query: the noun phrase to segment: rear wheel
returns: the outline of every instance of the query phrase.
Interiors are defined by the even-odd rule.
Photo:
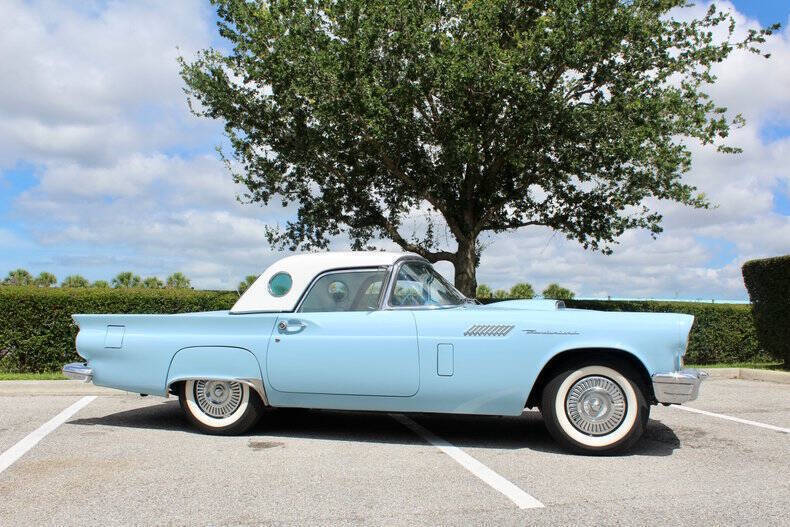
[[[627,365],[614,362],[598,361],[576,366],[569,366],[556,373],[543,390],[541,409],[548,430],[559,444],[571,451],[590,454],[605,454],[623,451],[632,446],[643,434],[649,417],[649,407],[639,383],[639,376]]]
[[[188,420],[201,431],[212,434],[225,435],[234,435],[243,433],[250,429],[259,419],[262,412],[262,405],[257,395],[248,385],[238,382],[205,379],[207,380],[187,380],[181,386],[179,397],[180,404]]]

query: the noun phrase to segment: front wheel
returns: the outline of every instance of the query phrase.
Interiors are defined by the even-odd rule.
[[[181,386],[179,393],[179,399],[181,407],[189,421],[200,430],[206,433],[221,435],[234,435],[244,433],[257,423],[262,412],[262,406],[256,394],[250,390],[248,385],[238,382],[219,380],[186,380]]]
[[[642,436],[648,422],[649,408],[635,372],[625,365],[613,363],[598,363],[564,368],[551,379],[543,390],[541,408],[547,429],[557,442],[565,448],[575,452],[591,454],[606,454],[626,450]]]

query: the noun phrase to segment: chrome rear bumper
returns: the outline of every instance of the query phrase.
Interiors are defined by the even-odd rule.
[[[709,375],[705,372],[692,369],[680,370],[680,371],[661,373],[657,373],[652,376],[652,380],[653,388],[656,399],[659,403],[672,404],[679,404],[693,400],[697,398],[700,384],[703,379]]]
[[[62,368],[62,374],[68,378],[82,380],[86,382],[90,382],[93,376],[93,372],[91,368],[88,367],[86,363],[75,362],[67,364]]]

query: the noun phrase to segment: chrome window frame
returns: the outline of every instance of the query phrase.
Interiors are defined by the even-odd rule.
[[[340,268],[323,271],[314,277],[303,292],[292,313],[334,313],[357,312],[367,312],[380,310],[385,284],[389,283],[392,266],[370,266],[366,267]],[[376,271],[384,271],[385,275],[382,281],[382,289],[379,294],[378,309],[359,311],[317,311],[305,312],[301,311],[302,306],[306,299],[309,293],[319,280],[325,276],[333,274],[356,272],[373,272]]]
[[[395,306],[391,304],[391,299],[395,284],[398,272],[402,266],[408,263],[416,262],[423,263],[433,268],[431,264],[427,259],[417,256],[408,255],[396,261],[391,270],[385,298],[382,299],[381,310],[423,310],[450,309],[464,306],[466,297],[451,284],[447,283],[463,300],[458,304],[450,305],[439,305]]]

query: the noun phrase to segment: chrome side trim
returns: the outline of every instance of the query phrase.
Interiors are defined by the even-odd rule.
[[[175,383],[190,380],[219,380],[243,383],[256,391],[260,397],[265,406],[270,406],[264,385],[261,379],[253,378],[221,378],[213,379],[202,377],[178,377],[168,382],[165,391],[165,397],[168,397],[170,393],[170,387]]]
[[[475,325],[471,326],[464,332],[464,336],[492,336],[496,337],[505,336],[516,326],[510,325],[494,325],[486,324],[484,325]]]
[[[697,399],[700,384],[704,378],[708,377],[707,372],[690,369],[686,369],[673,372],[663,372],[657,373],[652,376],[653,389],[656,399],[659,403],[670,404],[680,404]]]
[[[93,373],[92,369],[88,367],[86,363],[75,362],[64,365],[62,369],[62,372],[64,376],[70,379],[82,380],[87,383],[92,381]]]

